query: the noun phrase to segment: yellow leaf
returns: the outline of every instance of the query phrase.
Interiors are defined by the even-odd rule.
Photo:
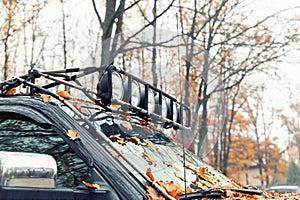
[[[66,135],[68,135],[70,140],[73,140],[80,139],[80,136],[77,135],[77,131],[75,130],[68,130],[68,134]]]
[[[42,95],[41,97],[44,103],[45,102],[46,103],[51,102],[51,96],[47,95]]]
[[[93,184],[88,182],[82,181],[84,185],[88,188],[93,189],[99,189],[100,187],[100,185],[98,184]]]
[[[121,107],[121,105],[118,105],[114,104],[107,107],[112,110],[116,110],[115,111],[120,109]]]

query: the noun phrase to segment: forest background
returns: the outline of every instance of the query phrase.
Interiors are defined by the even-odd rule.
[[[285,79],[284,70],[292,65],[294,70],[299,64],[299,32],[300,16],[295,14],[300,5],[288,5],[272,12],[265,12],[263,7],[259,13],[255,8],[260,1],[234,0],[150,0],[92,0],[88,1],[70,0],[34,0],[30,1],[14,0],[0,0],[0,81],[35,68],[46,70],[62,68],[97,66],[111,64],[131,72],[187,103],[192,110],[192,125],[190,133],[185,135],[186,147],[220,170],[225,174],[238,180],[247,175],[249,169],[255,167],[259,171],[257,178],[263,188],[278,184],[300,184],[300,125],[299,121],[300,109],[297,85]],[[97,84],[88,79],[85,84]],[[270,91],[277,95],[270,98]]]

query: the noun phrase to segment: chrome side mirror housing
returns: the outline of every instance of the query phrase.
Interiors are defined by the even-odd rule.
[[[33,153],[17,152],[12,152],[0,151],[0,186],[24,187],[47,188],[55,188],[55,185],[57,173],[57,165],[55,160],[52,156],[44,154]]]

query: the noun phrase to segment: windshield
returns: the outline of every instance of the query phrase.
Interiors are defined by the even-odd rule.
[[[93,124],[98,131],[104,133],[106,137],[112,141],[112,146],[103,141],[99,134],[99,144],[105,146],[108,151],[128,168],[132,174],[136,176],[144,185],[147,182],[139,175],[144,172],[153,181],[157,181],[162,185],[173,183],[177,185],[182,191],[186,190],[189,192],[208,189],[209,188],[239,187],[239,185],[229,179],[202,161],[192,153],[187,150],[183,151],[182,147],[173,139],[172,135],[177,134],[178,131],[162,128],[161,124],[155,124],[137,116],[124,114],[119,112],[111,112],[104,109],[91,103],[83,102],[76,102],[76,108],[87,117],[89,121]]]

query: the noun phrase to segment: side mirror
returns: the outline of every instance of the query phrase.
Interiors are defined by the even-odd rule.
[[[55,184],[57,173],[57,167],[55,159],[50,155],[34,153],[16,152],[12,152],[0,151],[0,186],[26,187],[45,188],[55,188]]]

